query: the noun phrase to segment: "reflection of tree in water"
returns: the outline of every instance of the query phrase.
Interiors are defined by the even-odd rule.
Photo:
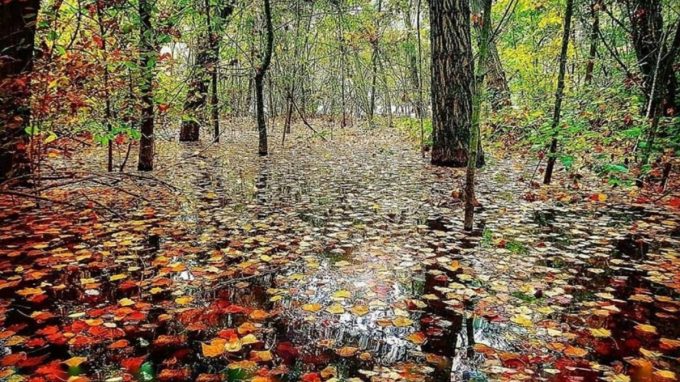
[[[259,172],[255,184],[255,200],[258,205],[265,206],[268,202],[268,198],[267,194],[269,177],[270,176],[268,162],[264,161],[260,164]]]
[[[463,315],[454,311],[446,302],[446,295],[438,288],[448,288],[450,281],[454,279],[459,272],[444,268],[437,261],[426,267],[425,281],[423,295],[435,295],[438,299],[426,299],[427,307],[420,319],[421,331],[427,335],[427,341],[422,347],[423,351],[437,356],[434,363],[435,369],[432,375],[432,381],[449,381],[454,367],[453,362],[456,355],[459,336],[461,340],[461,347],[467,346],[467,357],[473,357],[474,334],[473,319],[464,319]],[[471,306],[465,306],[466,310],[471,310]],[[461,333],[465,326],[465,333]]]

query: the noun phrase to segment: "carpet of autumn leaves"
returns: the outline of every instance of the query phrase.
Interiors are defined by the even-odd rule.
[[[517,156],[491,152],[478,187],[480,229],[469,235],[462,232],[462,203],[456,198],[463,174],[457,170],[432,167],[394,131],[343,129],[327,142],[309,137],[299,128],[285,149],[277,146],[267,160],[253,155],[254,132],[245,130],[217,145],[183,145],[165,142],[159,147],[160,169],[151,176],[100,175],[102,153],[90,151],[67,157],[52,154],[51,165],[72,177],[66,182],[44,180],[41,199],[4,194],[0,199],[0,379],[10,381],[355,381],[534,380],[557,381],[675,381],[680,370],[680,214],[678,196],[659,197],[654,191],[612,188],[586,172],[577,181],[561,173],[552,187],[538,187],[530,181],[534,165]]]

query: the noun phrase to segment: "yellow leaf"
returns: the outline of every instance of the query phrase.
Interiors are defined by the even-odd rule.
[[[509,319],[513,322],[521,326],[526,327],[533,327],[533,323],[528,315],[522,314],[518,314]]]
[[[342,305],[338,304],[333,304],[326,309],[326,311],[332,314],[342,314],[346,311],[345,310]]]
[[[246,345],[254,344],[259,342],[259,340],[252,334],[248,334],[241,339],[241,344]]]
[[[237,352],[241,350],[242,348],[242,341],[237,339],[237,340],[226,342],[225,346],[224,344],[224,349],[229,352]]]
[[[422,332],[415,332],[410,334],[405,338],[407,339],[413,343],[419,345],[423,344],[426,340],[426,335]]]
[[[251,352],[251,356],[256,359],[263,362],[267,362],[272,361],[273,357],[271,352],[267,350],[263,351],[253,351]]]
[[[369,311],[369,309],[367,306],[363,305],[355,305],[351,310],[352,313],[358,316],[362,316],[366,315]]]
[[[655,334],[658,332],[657,331],[656,327],[651,325],[645,324],[639,324],[635,326],[635,329],[641,332],[651,334]]]
[[[314,304],[307,304],[303,305],[302,309],[305,311],[312,312],[317,312],[321,310],[322,309],[322,305],[317,303],[312,303]]]
[[[345,299],[351,297],[351,293],[349,291],[345,290],[341,290],[334,293],[333,296],[334,299]]]
[[[597,328],[590,328],[589,330],[590,332],[593,337],[600,338],[607,338],[611,336],[611,331],[603,328],[595,329]]]
[[[79,366],[83,363],[87,361],[87,357],[73,357],[63,362],[65,364],[70,367],[74,368]]]
[[[154,295],[157,294],[162,293],[164,291],[163,289],[158,287],[155,287],[150,290],[150,293]]]
[[[219,338],[214,338],[209,344],[201,343],[201,347],[203,356],[211,358],[220,356],[226,352],[225,346],[227,342],[225,339]]]
[[[658,370],[654,372],[654,376],[656,376],[655,380],[659,379],[664,380],[671,381],[675,381],[677,380],[676,375],[675,373],[669,370]]]
[[[399,316],[392,320],[393,325],[397,327],[405,327],[409,326],[413,324],[413,321],[405,317]]]
[[[124,298],[120,300],[119,301],[119,305],[120,305],[124,307],[131,306],[135,304],[136,303],[132,300],[128,298]]]
[[[19,295],[24,297],[43,294],[44,292],[45,291],[40,288],[25,288],[15,292]]]
[[[183,296],[175,299],[175,303],[176,303],[179,305],[185,305],[189,304],[193,301],[193,297],[189,296]]]
[[[615,374],[607,377],[607,381],[610,382],[630,382],[631,378],[624,374]]]
[[[113,275],[108,279],[111,281],[118,281],[127,278],[127,275],[125,274],[115,274],[117,275]]]

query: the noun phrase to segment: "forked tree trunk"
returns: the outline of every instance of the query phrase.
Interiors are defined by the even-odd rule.
[[[28,136],[25,130],[30,124],[31,111],[30,106],[30,99],[31,91],[29,78],[33,65],[34,40],[36,27],[36,19],[40,4],[40,0],[0,2],[0,182],[13,177],[25,175],[30,172],[30,165],[27,151],[28,143]]]
[[[264,110],[264,78],[271,62],[273,43],[273,30],[270,5],[270,0],[264,0],[264,6],[266,29],[266,45],[263,60],[260,67],[257,68],[254,78],[256,93],[257,127],[258,126],[259,139],[258,152],[260,156],[265,156],[268,154],[267,131],[266,120]]]
[[[552,134],[552,139],[549,150],[548,161],[544,177],[544,184],[550,184],[554,167],[556,161],[556,157],[558,141],[558,129],[561,113],[561,107],[563,98],[567,56],[570,34],[571,22],[573,11],[573,0],[567,0],[564,21],[564,26],[559,64],[559,68],[557,88],[555,98],[555,105],[551,128]]]
[[[154,147],[154,115],[153,84],[155,73],[156,51],[151,22],[152,5],[146,0],[139,0],[140,32],[140,68],[141,72],[140,85],[141,100],[142,104],[141,117],[141,134],[138,167],[139,171],[153,171]]]
[[[473,82],[473,63],[470,32],[470,9],[468,0],[430,0],[430,9],[432,62],[432,90],[433,146],[431,156],[431,164],[458,167],[465,167],[468,159],[468,145],[471,127]]]

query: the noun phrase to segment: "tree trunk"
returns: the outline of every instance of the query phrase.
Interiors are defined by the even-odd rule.
[[[411,7],[409,4],[409,12],[406,13],[404,19],[407,32],[407,37],[409,42],[407,50],[409,69],[409,75],[412,87],[413,87],[415,96],[413,97],[415,100],[413,104],[415,111],[416,117],[420,119],[423,113],[423,108],[422,97],[420,97],[422,90],[420,84],[421,84],[418,53],[420,40],[419,41],[420,34],[418,29],[414,37],[413,28],[414,30],[411,18]],[[420,14],[419,9],[416,11],[417,23],[419,25]]]
[[[634,49],[638,60],[638,66],[642,75],[646,100],[645,111],[658,109],[656,103],[660,103],[659,107],[665,112],[675,110],[676,80],[675,75],[668,76],[664,82],[654,80],[657,64],[657,57],[663,57],[658,66],[664,66],[666,61],[670,60],[671,64],[677,58],[668,54],[665,43],[661,0],[628,0],[626,3],[628,7],[628,13],[631,23],[631,29]],[[653,92],[659,95],[656,97],[651,96]]]
[[[110,75],[108,65],[108,52],[102,13],[102,5],[96,2],[96,8],[97,22],[99,26],[100,37],[102,42],[101,46],[103,57],[103,81],[104,89],[105,111],[105,124],[109,135],[107,145],[107,172],[113,172],[113,142],[114,138],[111,136],[112,130],[111,119],[112,119],[110,94],[109,89]]]
[[[555,97],[555,104],[553,118],[551,128],[553,135],[549,151],[548,160],[544,178],[544,184],[550,184],[554,167],[556,160],[558,128],[561,112],[561,108],[564,91],[564,83],[570,32],[573,9],[573,0],[567,0],[564,21],[564,26],[560,58],[557,89]]]
[[[259,141],[258,152],[260,156],[266,156],[268,153],[266,117],[264,113],[264,78],[271,62],[273,43],[273,30],[270,5],[270,0],[264,0],[264,6],[266,29],[266,45],[263,60],[260,67],[256,68],[256,73],[254,79],[256,91],[257,122],[259,137]]]
[[[590,38],[590,45],[588,62],[587,62],[585,74],[585,83],[588,84],[592,83],[593,75],[594,65],[597,53],[597,43],[599,36],[599,0],[593,0],[591,6],[591,10],[592,24]]]
[[[31,93],[29,77],[33,67],[33,54],[37,15],[40,5],[40,0],[18,1],[0,2],[0,182],[13,177],[29,174],[30,170],[30,165],[27,151],[28,137],[25,130],[30,124],[31,111],[30,106],[30,97]]]
[[[504,107],[511,105],[510,90],[498,51],[494,40],[490,39],[487,44],[487,50],[485,66],[486,66],[486,85],[490,94],[491,102],[491,106],[494,111],[500,110]],[[483,13],[483,10],[486,5],[486,0],[473,0],[473,8],[474,12]],[[473,25],[478,34],[481,36],[483,27],[480,22],[474,22]],[[481,40],[477,43],[481,46]]]
[[[138,171],[153,171],[154,147],[154,112],[153,89],[153,83],[155,75],[156,51],[151,20],[152,5],[146,0],[139,0],[140,32],[140,67],[141,71],[140,88],[142,105],[141,116],[141,134],[138,167]]]
[[[379,46],[379,33],[380,23],[379,25],[380,14],[382,10],[382,0],[378,0],[377,5],[377,15],[375,24],[376,28],[376,35],[371,42],[372,46],[372,68],[371,89],[369,109],[369,123],[371,127],[374,127],[374,118],[376,98],[376,89],[377,77]]]
[[[468,146],[471,126],[473,81],[473,63],[470,33],[470,9],[468,0],[430,0],[430,9],[432,62],[432,74],[433,144],[431,159],[432,164],[457,167],[465,167],[468,159]]]
[[[205,0],[205,7],[208,39],[201,39],[198,52],[184,106],[184,113],[180,133],[180,141],[198,141],[200,136],[200,123],[202,119],[202,113],[208,100],[208,90],[212,87],[211,98],[210,96],[211,116],[214,133],[214,139],[218,141],[219,131],[219,116],[217,90],[218,76],[217,70],[219,62],[219,45],[220,41],[219,34],[222,28],[223,21],[232,14],[234,5],[231,1],[226,3],[212,21],[209,0]]]
[[[487,68],[487,86],[491,94],[491,106],[494,111],[500,110],[504,107],[512,105],[510,89],[508,83],[496,45],[494,41],[489,41],[486,66]]]
[[[469,149],[470,153],[467,165],[465,191],[465,204],[464,229],[468,231],[473,230],[474,210],[476,202],[474,187],[475,178],[476,160],[480,143],[481,107],[484,94],[484,81],[486,73],[486,68],[489,61],[488,56],[490,42],[491,26],[491,12],[492,0],[483,0],[483,15],[481,19],[482,24],[480,28],[480,34],[478,52],[478,58],[475,76],[473,108],[472,121],[472,128],[469,143]]]

